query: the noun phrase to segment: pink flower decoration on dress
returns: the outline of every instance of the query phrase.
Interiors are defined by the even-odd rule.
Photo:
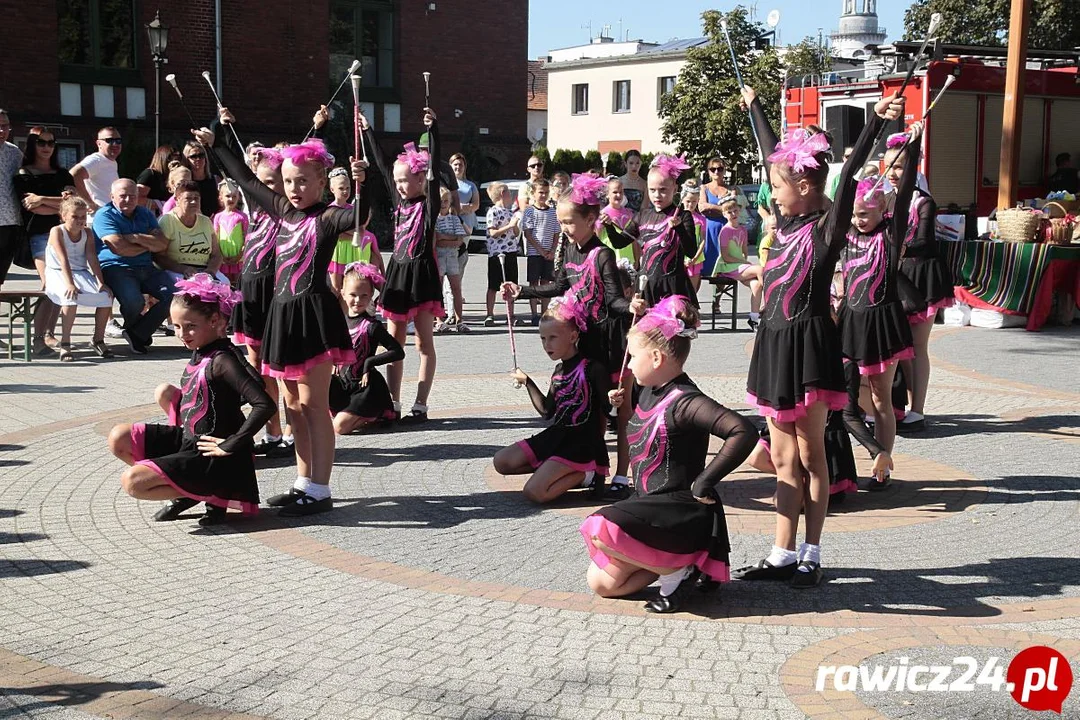
[[[696,327],[689,329],[677,314],[685,309],[689,301],[685,296],[673,295],[660,300],[637,324],[637,330],[645,334],[657,329],[667,341],[676,336],[686,337],[693,339],[697,337]]]
[[[190,278],[177,280],[174,285],[178,293],[208,303],[217,305],[220,314],[227,316],[231,314],[233,309],[242,299],[242,294],[238,291],[234,291],[228,284],[218,282],[210,275],[206,273],[198,273]]]
[[[422,174],[426,172],[430,164],[430,154],[426,151],[417,149],[414,143],[410,142],[404,146],[404,151],[397,156],[397,161],[406,165],[412,174]]]
[[[551,312],[564,322],[571,322],[575,324],[581,332],[586,332],[588,314],[586,308],[576,297],[569,293],[554,299],[551,302]]]
[[[324,143],[318,139],[311,139],[297,145],[292,145],[281,149],[280,153],[283,158],[288,160],[297,166],[312,162],[322,165],[324,169],[333,168],[335,161],[335,157],[328,152]]]
[[[603,204],[606,195],[608,183],[607,179],[587,174],[576,174],[572,175],[570,200],[574,203],[581,205],[592,205],[599,206]]]
[[[787,163],[795,173],[801,173],[810,168],[816,168],[821,167],[816,155],[830,150],[830,143],[824,132],[811,135],[805,130],[800,129],[793,132],[784,140],[778,143],[774,152],[767,158],[770,163]]]
[[[359,261],[350,263],[345,267],[345,276],[349,275],[350,273],[354,273],[360,277],[366,279],[372,283],[373,287],[381,288],[385,280],[384,276],[379,272],[378,268],[371,264]]]
[[[682,155],[674,156],[663,154],[658,155],[651,163],[651,167],[659,170],[672,179],[677,180],[681,173],[691,168],[686,159],[686,155],[684,152]]]

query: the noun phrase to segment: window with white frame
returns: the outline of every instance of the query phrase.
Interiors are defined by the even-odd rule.
[[[631,106],[631,82],[628,80],[620,80],[613,83],[613,113],[625,113],[630,112]]]
[[[572,87],[572,114],[579,115],[588,113],[589,97],[589,88],[588,84],[574,84]]]

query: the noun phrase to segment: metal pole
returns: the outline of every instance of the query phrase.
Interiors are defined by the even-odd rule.
[[[155,153],[160,144],[160,94],[161,64],[159,59],[155,56],[154,60],[155,68]]]
[[[1023,109],[1025,88],[1024,81],[1032,0],[1012,0],[1009,35],[1000,158],[1000,178],[997,208],[1011,208],[1017,197]]]

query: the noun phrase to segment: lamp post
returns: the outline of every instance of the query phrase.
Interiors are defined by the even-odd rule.
[[[156,11],[154,20],[146,25],[149,41],[149,47],[155,68],[155,150],[160,144],[160,91],[161,67],[168,62],[166,55],[169,28],[161,24],[160,11]]]

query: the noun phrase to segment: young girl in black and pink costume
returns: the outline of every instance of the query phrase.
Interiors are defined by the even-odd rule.
[[[354,354],[352,361],[345,365],[340,365],[331,380],[329,405],[334,417],[334,431],[344,436],[369,423],[391,419],[395,416],[392,399],[387,385],[377,367],[403,359],[404,351],[401,345],[369,311],[372,306],[375,289],[383,284],[384,278],[374,265],[355,261],[343,267],[342,298],[347,310],[347,318]],[[376,352],[380,346],[386,349],[381,353]]]
[[[914,285],[915,291],[925,305],[925,309],[909,314],[914,344],[914,359],[901,361],[902,370],[910,392],[910,408],[900,424],[900,430],[920,430],[924,424],[923,412],[930,374],[929,339],[937,310],[954,305],[953,279],[948,265],[943,258],[936,237],[936,203],[930,195],[920,190],[916,183],[915,196],[910,204],[908,225],[899,270]],[[892,164],[886,177],[895,188],[902,184],[906,175],[916,173],[918,165],[907,162],[907,158],[895,158],[899,153],[914,154],[919,152],[918,138],[904,149],[908,136],[905,132],[889,136],[884,160],[887,168]]]
[[[723,509],[716,486],[747,458],[758,435],[747,420],[704,395],[682,370],[700,317],[686,297],[671,296],[658,302],[629,333],[630,368],[637,382],[643,387],[629,426],[636,495],[599,510],[582,524],[580,529],[593,562],[586,576],[591,590],[604,597],[619,597],[635,593],[660,579],[660,595],[646,604],[647,611],[665,613],[678,610],[701,572],[707,576],[704,589],[714,589],[716,584],[729,580],[728,558],[730,547]],[[716,456],[706,465],[710,437],[721,437],[725,442]],[[615,404],[631,404],[628,391],[613,390],[610,397]]]
[[[439,132],[434,111],[425,107],[424,123],[428,130],[431,152],[416,150],[414,143],[407,143],[394,164],[392,174],[387,172],[378,144],[365,118],[361,115],[361,122],[371,155],[382,178],[393,179],[389,194],[393,206],[394,240],[393,254],[387,264],[380,302],[391,335],[401,344],[405,342],[408,323],[414,321],[416,346],[420,356],[416,399],[409,415],[401,419],[407,422],[422,422],[428,419],[428,400],[436,370],[436,355],[433,336],[435,318],[445,318],[442,295],[442,285],[435,250],[435,225],[440,213],[440,176],[436,164],[440,156]],[[399,412],[403,369],[402,361],[389,365],[387,376],[395,407]]]
[[[595,232],[607,186],[607,180],[589,175],[575,174],[572,179],[570,191],[563,193],[557,206],[557,215],[564,234],[570,242],[563,243],[562,261],[553,283],[532,287],[521,287],[513,283],[506,283],[503,290],[515,298],[553,298],[569,294],[586,312],[586,328],[579,343],[582,355],[599,363],[607,370],[612,385],[617,385],[629,378],[622,367],[626,339],[623,319],[632,315],[632,302],[626,299],[620,279],[614,251],[600,242]],[[628,480],[626,476],[628,461],[625,439],[625,423],[629,416],[620,412],[619,435],[619,457],[611,492],[613,497],[627,494]],[[644,311],[644,300],[638,300],[638,308]]]
[[[654,305],[662,299],[674,295],[686,296],[696,307],[697,301],[687,268],[687,261],[695,258],[698,250],[697,229],[692,214],[681,207],[677,191],[679,176],[690,167],[683,156],[676,157],[660,154],[652,163],[648,177],[649,204],[638,211],[633,221],[623,231],[606,215],[601,219],[607,227],[608,238],[613,247],[621,248],[636,242],[640,247],[640,269],[648,277],[643,296],[648,306]]]
[[[207,503],[207,513],[199,524],[210,525],[221,521],[229,507],[247,514],[257,514],[259,501],[252,450],[254,435],[276,409],[263,387],[262,379],[224,335],[228,318],[240,294],[205,274],[196,274],[193,278],[178,280],[170,312],[178,337],[193,354],[184,370],[179,387],[168,384],[157,387],[156,399],[169,418],[168,425],[139,423],[114,426],[108,439],[111,451],[130,466],[120,478],[125,492],[140,500],[172,500],[154,516],[155,520],[172,520],[201,501]],[[244,402],[251,405],[251,413],[245,418],[241,409]]]
[[[606,368],[599,362],[583,356],[579,350],[579,341],[587,328],[587,310],[571,294],[554,300],[542,316],[539,332],[545,351],[552,360],[558,361],[546,394],[542,392],[531,378],[518,368],[514,370],[515,381],[527,389],[534,408],[551,424],[542,432],[499,451],[493,461],[496,471],[506,475],[532,473],[522,490],[526,497],[537,504],[549,502],[578,487],[592,487],[595,495],[601,494],[608,471],[608,455],[604,437],[607,425],[609,379]]]
[[[237,156],[224,146],[214,152],[220,164],[242,189],[248,199],[280,223],[277,235],[274,296],[269,309],[260,350],[263,373],[282,380],[296,444],[297,480],[288,492],[269,498],[268,505],[282,507],[281,515],[290,516],[308,515],[333,509],[329,483],[333,463],[335,438],[328,405],[329,383],[335,364],[348,363],[352,357],[352,344],[342,309],[328,282],[328,267],[340,234],[354,225],[354,211],[330,207],[322,200],[327,181],[326,172],[335,162],[319,139],[281,149],[284,197],[264,185]],[[206,130],[193,131],[202,144],[213,147],[215,136]],[[355,180],[363,180],[363,163],[354,161],[352,169]],[[366,200],[361,195],[361,217],[367,212]]]
[[[913,358],[911,329],[901,303],[898,280],[898,268],[902,244],[908,226],[908,209],[914,188],[918,151],[909,153],[905,162],[909,170],[898,188],[894,213],[887,217],[885,195],[870,177],[857,184],[852,225],[839,260],[845,293],[837,315],[844,357],[856,366],[860,375],[868,378],[874,410],[874,434],[881,445],[891,454],[895,440],[896,422],[892,405],[892,389],[897,361]],[[912,125],[911,134],[915,139],[920,135],[921,125]]]
[[[827,138],[800,130],[779,144],[753,91],[744,87],[743,98],[749,108],[773,188],[773,214],[778,217],[777,236],[764,271],[764,310],[754,349],[747,381],[748,398],[768,420],[771,440],[771,458],[778,474],[777,501],[778,522],[774,546],[768,556],[754,565],[738,569],[734,577],[747,580],[786,580],[796,587],[814,587],[821,581],[820,541],[828,504],[829,475],[824,443],[827,411],[842,409],[847,400],[839,334],[830,314],[830,287],[836,263],[846,241],[856,195],[855,174],[869,155],[877,131],[885,119],[899,118],[903,100],[881,100],[843,168],[835,201],[830,207],[824,192],[828,169],[826,158],[829,147]],[[808,488],[805,542],[795,551],[800,511]]]

